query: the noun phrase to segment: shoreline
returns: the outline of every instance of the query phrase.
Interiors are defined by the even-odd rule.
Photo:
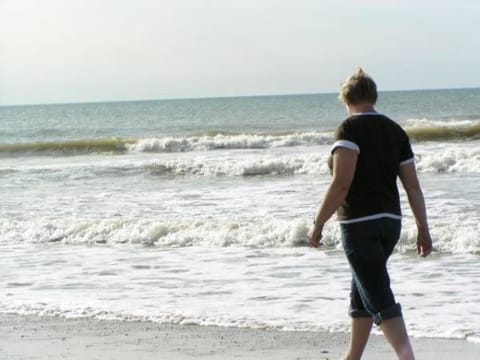
[[[163,324],[141,321],[128,322],[122,321],[99,320],[88,318],[65,318],[10,314],[0,314],[0,359],[18,360],[23,359],[70,359],[74,360],[87,359],[145,360],[162,359],[182,360],[200,357],[204,359],[254,359],[271,360],[294,359],[298,360],[321,359],[329,360],[342,358],[348,342],[348,333],[285,331],[207,326]],[[480,345],[460,339],[424,338],[411,338],[417,359],[436,360],[462,358],[462,360],[479,359]],[[365,359],[379,360],[395,357],[393,352],[383,336],[372,335],[364,355]]]

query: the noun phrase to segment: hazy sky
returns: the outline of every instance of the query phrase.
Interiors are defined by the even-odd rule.
[[[0,0],[0,104],[12,104],[170,98],[330,92],[336,92],[340,82],[360,65],[375,78],[381,90],[464,87],[480,87],[480,32],[479,28],[480,0],[183,0]]]

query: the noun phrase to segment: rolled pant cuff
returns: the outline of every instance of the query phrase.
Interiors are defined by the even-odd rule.
[[[391,307],[381,311],[376,314],[373,315],[373,320],[376,325],[380,325],[382,321],[397,317],[401,317],[402,316],[401,305],[397,303]]]
[[[371,318],[372,316],[372,314],[364,310],[360,310],[356,309],[354,310],[350,309],[349,312],[350,317],[355,318],[366,318],[364,317]]]
[[[375,324],[378,325],[384,320],[387,320],[393,318],[402,316],[401,305],[397,303],[391,307],[381,311],[375,314],[370,313],[365,310],[359,309],[350,309],[349,314],[352,318],[372,318]]]

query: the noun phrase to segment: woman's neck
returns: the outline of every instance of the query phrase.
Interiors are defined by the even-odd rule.
[[[375,112],[374,105],[376,104],[366,103],[362,103],[360,104],[350,104],[346,106],[348,114],[351,115],[362,113],[368,113]]]

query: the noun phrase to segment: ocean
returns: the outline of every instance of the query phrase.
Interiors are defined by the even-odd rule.
[[[309,248],[305,237],[331,178],[326,164],[335,129],[347,114],[335,94],[305,95],[17,106],[0,106],[0,283],[0,312],[125,320],[146,320],[169,323],[322,331],[348,331],[349,319],[347,314],[350,277],[348,266],[341,250],[338,225],[333,218],[326,226],[321,250]],[[393,290],[402,306],[410,335],[422,337],[460,338],[480,343],[480,89],[381,92],[376,110],[398,122],[410,135],[427,206],[434,245],[434,254],[423,260],[416,255],[414,220],[402,188],[401,197],[404,216],[401,239],[389,263]]]

